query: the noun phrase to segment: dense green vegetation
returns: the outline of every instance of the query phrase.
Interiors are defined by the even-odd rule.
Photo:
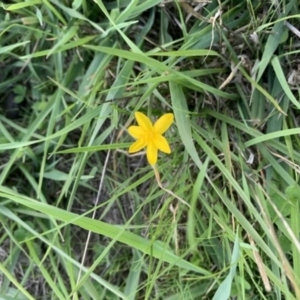
[[[216,0],[203,1],[121,0],[117,1],[85,0],[16,0],[0,2],[0,156],[1,162],[0,185],[0,299],[159,299],[168,300],[211,299],[215,300],[238,299],[300,299],[300,189],[298,182],[300,168],[299,109],[300,62],[299,51],[300,6],[297,0],[283,1]],[[174,113],[174,122],[164,135],[172,150],[170,154],[160,152],[156,166],[149,165],[144,151],[129,155],[128,150],[134,140],[128,133],[128,127],[136,124],[135,114],[138,110],[154,121],[167,113]]]

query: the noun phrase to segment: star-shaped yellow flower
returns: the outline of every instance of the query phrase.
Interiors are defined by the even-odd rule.
[[[171,151],[170,147],[165,137],[161,136],[171,125],[174,119],[174,117],[172,113],[165,114],[158,119],[153,126],[151,120],[147,116],[140,112],[136,112],[135,115],[137,122],[139,126],[130,126],[128,129],[129,134],[134,138],[137,139],[129,148],[129,153],[134,153],[139,151],[145,147],[147,147],[147,157],[149,164],[153,165],[157,162],[158,150],[169,154]]]

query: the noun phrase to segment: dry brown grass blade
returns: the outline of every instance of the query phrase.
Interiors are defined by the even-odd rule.
[[[269,279],[266,273],[262,259],[258,251],[256,250],[255,249],[255,244],[251,236],[249,235],[248,234],[248,238],[251,245],[254,249],[253,252],[257,267],[258,267],[258,270],[261,276],[262,281],[264,285],[265,290],[269,293],[272,289],[270,284]]]
[[[279,242],[275,231],[273,225],[268,216],[258,196],[255,197],[255,198],[258,204],[263,217],[265,221],[268,225],[269,232],[272,238],[275,247],[281,260],[283,269],[286,275],[290,281],[294,291],[295,291],[296,297],[298,299],[300,299],[300,288],[297,283],[295,276],[294,278],[293,270],[290,264],[283,251]],[[260,189],[265,195],[268,199],[268,196],[261,185],[259,185]],[[279,217],[283,218],[281,214],[280,213]]]

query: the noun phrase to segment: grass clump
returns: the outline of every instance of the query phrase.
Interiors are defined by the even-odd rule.
[[[0,177],[0,213],[1,231],[0,254],[0,299],[207,299],[300,299],[300,294],[299,189],[298,180],[300,158],[298,118],[299,103],[298,30],[299,3],[295,0],[269,3],[259,1],[115,1],[30,1],[0,2],[0,98],[1,102],[0,131],[1,170]],[[138,110],[154,121],[166,113],[173,113],[176,120],[165,135],[172,149],[171,155],[160,154],[154,169],[149,165],[143,152],[128,156],[128,149],[133,142],[127,132]]]

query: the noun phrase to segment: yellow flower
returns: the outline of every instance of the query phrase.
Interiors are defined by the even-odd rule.
[[[129,148],[129,153],[134,153],[139,151],[145,147],[147,147],[147,157],[149,164],[153,165],[157,162],[158,150],[169,154],[171,151],[170,147],[165,137],[161,136],[171,125],[173,121],[174,117],[172,113],[165,114],[158,119],[153,126],[151,120],[147,116],[140,112],[136,112],[135,117],[139,126],[130,126],[128,129],[129,134],[134,138],[137,139]]]

